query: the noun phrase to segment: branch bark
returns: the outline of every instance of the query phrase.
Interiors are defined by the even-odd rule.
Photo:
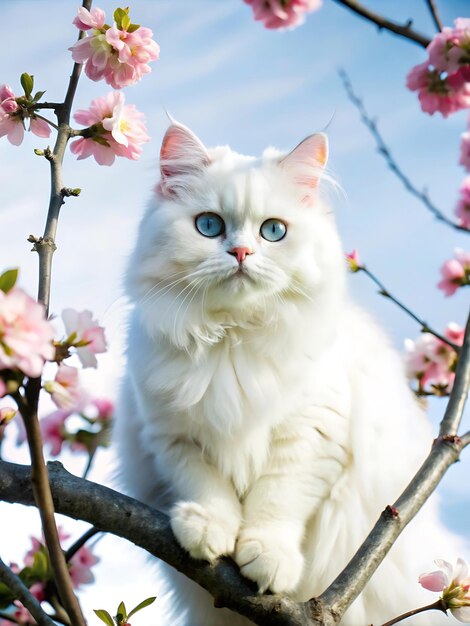
[[[412,21],[408,20],[405,24],[400,24],[386,18],[380,14],[371,11],[355,0],[334,0],[339,4],[344,6],[363,18],[377,25],[380,31],[383,29],[405,38],[426,48],[430,41],[428,37],[416,31],[412,27]]]

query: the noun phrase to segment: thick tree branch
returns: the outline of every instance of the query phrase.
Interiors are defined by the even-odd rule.
[[[28,610],[35,619],[39,626],[54,626],[54,623],[48,615],[43,611],[39,602],[30,592],[19,577],[13,573],[11,569],[0,558],[0,581],[7,585],[7,586],[14,595]]]
[[[401,532],[417,513],[435,489],[449,467],[458,460],[461,450],[470,443],[470,437],[460,438],[455,435],[460,424],[470,385],[470,315],[466,327],[466,334],[457,365],[455,381],[441,426],[441,434],[433,443],[431,452],[405,490],[395,503],[384,510],[371,532],[345,569],[319,598],[326,606],[330,606],[333,611],[341,616],[361,591],[384,558]]]
[[[339,4],[345,6],[353,12],[378,26],[379,30],[385,29],[399,36],[403,37],[426,48],[431,39],[412,29],[412,21],[408,20],[404,25],[390,20],[379,14],[371,11],[355,0],[334,0]]]
[[[378,129],[376,123],[368,114],[361,99],[354,92],[350,79],[345,71],[342,68],[339,73],[348,96],[359,112],[362,120],[364,124],[369,130],[376,142],[379,153],[383,156],[389,168],[401,181],[406,189],[414,196],[420,200],[427,210],[431,212],[435,218],[453,228],[462,232],[470,233],[469,229],[458,224],[444,215],[431,201],[425,191],[420,191],[411,181],[408,177],[398,165]]]

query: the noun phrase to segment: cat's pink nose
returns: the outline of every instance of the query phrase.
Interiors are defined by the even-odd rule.
[[[228,251],[228,253],[236,257],[239,264],[241,264],[245,259],[247,255],[249,255],[253,254],[253,252],[250,248],[246,247],[235,247]]]

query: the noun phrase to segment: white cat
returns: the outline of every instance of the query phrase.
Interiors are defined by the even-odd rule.
[[[322,592],[350,559],[385,506],[396,499],[427,453],[433,435],[406,384],[400,360],[372,319],[351,301],[345,289],[346,266],[330,208],[322,201],[319,190],[327,155],[327,139],[322,133],[308,137],[286,156],[270,148],[260,159],[242,156],[225,147],[208,150],[190,130],[174,122],[165,135],[161,151],[161,181],[142,223],[127,275],[127,291],[134,305],[128,341],[128,359],[115,431],[125,485],[132,495],[168,513],[177,539],[195,558],[214,560],[221,555],[232,555],[245,576],[257,582],[260,589],[285,593],[302,601]],[[411,523],[366,588],[342,619],[344,626],[375,625],[434,599],[416,583],[418,574],[431,568],[433,558],[453,559],[462,546],[438,522],[434,504],[428,502],[423,513]],[[174,597],[174,614],[166,626],[237,626],[252,623],[225,609],[215,609],[209,594],[167,566]],[[415,618],[412,624],[442,624],[447,618],[429,613]]]

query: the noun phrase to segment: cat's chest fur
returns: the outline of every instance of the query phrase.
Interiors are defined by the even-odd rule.
[[[338,366],[337,355],[332,350],[315,359],[306,349],[286,341],[273,346],[269,342],[270,328],[249,329],[227,328],[222,339],[215,344],[201,346],[194,352],[179,349],[160,336],[150,338],[137,321],[132,327],[130,359],[139,355],[143,379],[137,383],[141,389],[145,389],[144,401],[147,405],[146,438],[149,443],[155,437],[184,437],[200,446],[201,454],[224,475],[231,480],[239,493],[243,493],[247,487],[265,469],[274,441],[291,437],[298,426],[299,420],[310,428],[337,438],[330,430],[337,427],[324,417],[325,408],[340,417],[341,424],[337,429],[344,432],[343,421],[349,410],[346,378]]]

